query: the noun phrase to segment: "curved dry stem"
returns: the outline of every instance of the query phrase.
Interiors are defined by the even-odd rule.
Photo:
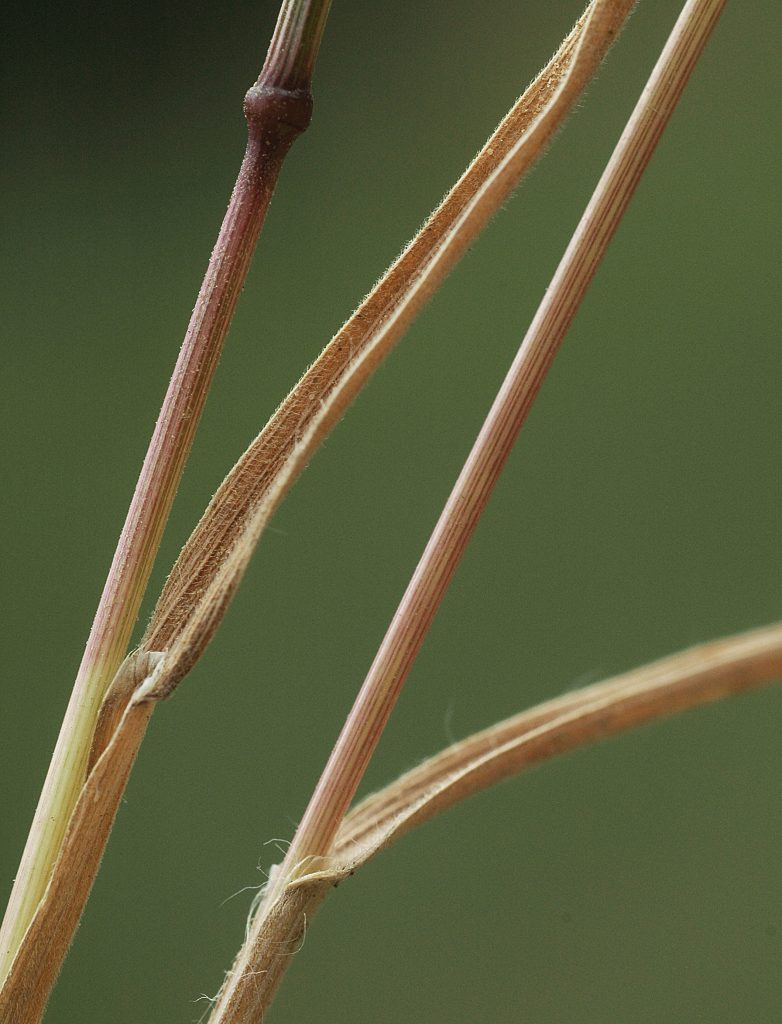
[[[657,719],[760,686],[782,677],[782,623],[698,646],[614,678],[558,697],[456,743],[358,804],[342,822],[332,854],[322,870],[309,873],[285,885],[271,903],[261,909],[252,924],[255,940],[241,961],[244,989],[253,993],[253,1003],[236,1003],[227,1010],[220,1000],[208,1024],[248,1024],[261,1020],[303,935],[328,892],[408,831],[478,792],[543,761]]]
[[[543,151],[592,76],[633,5],[634,0],[594,0],[556,54],[516,104],[430,219],[296,386],[222,484],[172,570],[141,645],[144,649],[168,651],[168,666],[154,696],[165,697],[194,664],[213,635],[239,583],[265,525],[321,442],[470,244]]]

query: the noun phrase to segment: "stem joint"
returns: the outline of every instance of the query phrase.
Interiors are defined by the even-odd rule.
[[[250,130],[266,134],[270,132],[291,134],[294,138],[306,130],[311,120],[313,104],[312,95],[309,89],[286,89],[259,81],[251,87],[245,95],[243,109]]]

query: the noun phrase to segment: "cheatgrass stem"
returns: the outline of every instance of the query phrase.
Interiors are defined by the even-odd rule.
[[[535,398],[671,114],[723,8],[726,0],[688,0],[580,221],[456,483],[383,640],[294,837],[268,901],[290,880],[316,867],[330,852],[336,835],[434,616]]]
[[[104,695],[125,654],[162,535],[261,227],[284,159],[294,139],[307,127],[311,114],[310,80],[331,0],[284,0],[263,70],[244,100],[249,137],[241,167],[146,455],[97,610],[18,871],[0,933],[0,985],[6,976],[15,954],[45,890],[84,777],[97,715]]]

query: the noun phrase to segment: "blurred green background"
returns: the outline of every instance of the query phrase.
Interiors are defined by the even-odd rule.
[[[381,784],[448,742],[546,697],[708,638],[774,620],[780,613],[779,331],[778,52],[782,12],[776,0],[729,4],[559,357],[410,679],[364,788]],[[80,931],[49,1010],[51,1024],[191,1022],[200,1016],[242,938],[250,891],[279,855],[269,840],[288,837],[480,423],[680,6],[672,0],[644,0],[596,82],[547,157],[459,268],[320,453],[275,518],[232,611],[204,660],[153,721]],[[0,879],[10,885],[102,583],[165,386],[244,147],[241,96],[259,70],[277,7],[266,0],[205,7],[163,2],[21,5],[7,11],[2,63],[3,353],[2,449],[3,645]],[[269,1019],[324,1022],[770,1022],[780,1020],[782,924],[779,692],[771,688],[577,753],[481,796],[404,840],[336,892],[311,928]],[[580,2],[335,3],[317,72],[315,121],[289,157],[199,433],[151,589],[152,596],[220,478],[306,366],[438,200],[580,12]]]

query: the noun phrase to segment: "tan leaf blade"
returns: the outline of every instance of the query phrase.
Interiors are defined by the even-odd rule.
[[[566,694],[506,720],[449,747],[358,804],[345,819],[339,833],[335,856],[350,871],[418,825],[470,796],[541,761],[656,719],[760,685],[782,676],[782,624],[775,625],[699,646],[597,684]]]
[[[427,223],[295,387],[222,484],[175,564],[142,642],[143,650],[166,652],[166,667],[149,698],[164,698],[192,667],[213,635],[239,583],[266,523],[328,432],[483,227],[541,153],[593,75],[634,4],[634,0],[594,0],[560,48],[516,104]]]

